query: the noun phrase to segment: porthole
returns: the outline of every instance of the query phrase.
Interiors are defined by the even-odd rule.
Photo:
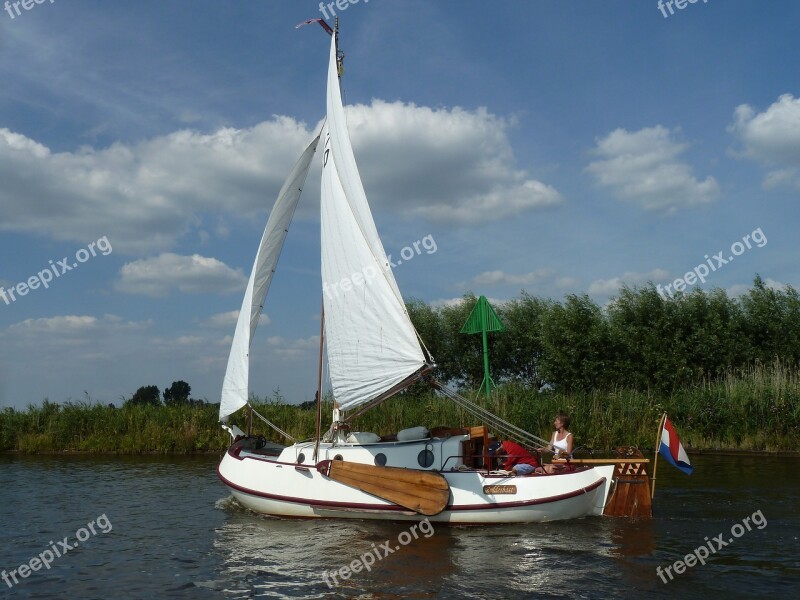
[[[304,463],[305,459],[305,455],[302,453],[301,452],[297,458],[297,462],[300,464]]]
[[[334,460],[338,460],[341,461],[343,460],[343,456],[340,454],[338,454],[334,456]]]
[[[418,458],[418,464],[423,468],[428,468],[432,466],[434,462],[434,455],[432,451],[427,448],[419,453]]]
[[[378,453],[374,458],[374,462],[376,466],[385,466],[387,461],[386,455],[382,453]]]

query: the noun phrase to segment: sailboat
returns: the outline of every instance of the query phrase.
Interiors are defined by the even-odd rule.
[[[532,447],[543,447],[547,442],[507,422],[433,379],[435,364],[410,319],[375,225],[349,139],[340,88],[341,64],[337,25],[331,36],[327,81],[327,112],[321,132],[302,153],[281,190],[270,215],[251,272],[234,335],[221,395],[220,420],[233,439],[218,467],[218,476],[239,503],[256,512],[275,516],[437,521],[458,524],[541,522],[603,514],[614,474],[613,465],[576,466],[554,474],[519,476],[493,471],[488,449],[491,431]],[[286,438],[291,437],[259,415],[248,402],[249,349],[283,245],[313,157],[321,141],[322,173],[321,196],[321,270],[323,285],[323,334],[334,401],[331,428],[322,433],[318,418],[315,438],[279,447],[227,423],[228,417],[244,407],[264,420]],[[414,426],[390,436],[351,431],[350,424],[354,418],[418,381],[425,381],[477,419],[476,427],[428,429]],[[352,285],[338,285],[333,293],[330,286],[348,280]]]

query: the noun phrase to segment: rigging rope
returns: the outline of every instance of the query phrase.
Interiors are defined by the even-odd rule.
[[[431,385],[461,408],[475,417],[484,422],[492,429],[508,437],[516,439],[524,446],[534,449],[540,449],[548,446],[549,442],[512,424],[441,384],[437,380],[432,380]]]
[[[252,406],[250,406],[252,413],[259,417],[264,423],[271,427],[277,432],[283,436],[291,441],[296,443],[297,441],[296,439],[278,427],[278,426],[271,422],[255,410]]]

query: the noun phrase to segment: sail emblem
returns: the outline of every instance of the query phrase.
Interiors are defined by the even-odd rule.
[[[325,140],[323,158],[323,170],[327,165],[330,152],[330,133],[327,131]]]

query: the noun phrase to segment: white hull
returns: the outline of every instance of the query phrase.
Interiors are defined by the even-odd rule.
[[[563,474],[511,477],[487,475],[485,470],[454,470],[460,464],[461,435],[446,439],[431,439],[408,442],[387,442],[372,444],[320,444],[318,461],[337,459],[373,465],[377,455],[382,454],[387,458],[386,465],[419,469],[418,458],[424,452],[432,463],[428,470],[441,472],[451,489],[450,501],[444,511],[427,519],[455,524],[524,523],[569,519],[602,514],[607,499],[614,470],[613,465],[594,467]],[[357,489],[329,479],[318,471],[313,460],[313,443],[301,443],[284,449],[279,457],[267,457],[231,446],[218,467],[218,475],[242,505],[256,512],[278,516],[308,518],[345,518],[395,520],[421,520],[425,517]],[[513,493],[485,493],[484,486],[514,486]]]

